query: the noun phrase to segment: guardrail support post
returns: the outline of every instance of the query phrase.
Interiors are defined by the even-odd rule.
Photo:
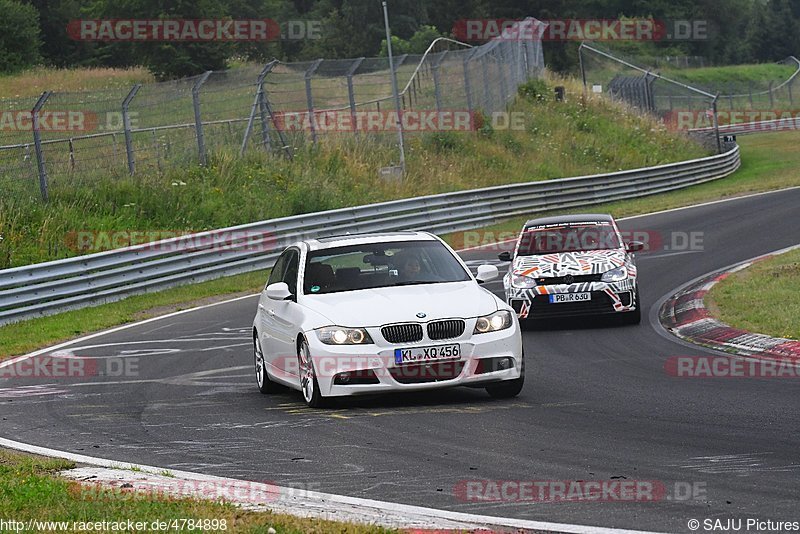
[[[203,126],[201,117],[200,100],[200,89],[207,79],[211,75],[212,71],[207,71],[196,81],[192,88],[192,93],[195,122],[196,135],[197,139],[200,165],[206,166],[206,152],[204,139]]]
[[[135,171],[135,164],[134,153],[132,145],[132,136],[130,119],[128,109],[131,102],[141,88],[142,84],[135,84],[123,101],[122,106],[122,115],[126,149],[127,160],[129,175],[134,175]]]
[[[312,88],[311,82],[313,75],[323,60],[318,58],[306,71],[304,75],[305,86],[307,103],[307,107],[309,115],[309,124],[311,131],[312,141],[315,145],[317,141],[317,136],[315,122]]]
[[[714,128],[718,153],[718,154],[722,154],[722,149],[720,136],[719,129],[719,125],[717,109],[717,101],[719,97],[718,93],[714,98],[712,103]]]
[[[445,50],[441,54],[437,59],[432,62],[431,71],[433,76],[435,100],[437,112],[442,112],[441,89],[439,71],[440,66],[449,51]]]
[[[357,120],[356,115],[356,106],[353,81],[353,76],[365,59],[363,56],[354,60],[354,62],[348,70],[346,74],[347,79],[348,95],[353,130],[356,135],[358,134]]]
[[[51,91],[44,91],[32,109],[32,126],[35,152],[37,160],[37,165],[40,188],[42,199],[45,203],[49,200],[48,187],[48,181],[42,146],[39,124],[39,113],[51,95]]]

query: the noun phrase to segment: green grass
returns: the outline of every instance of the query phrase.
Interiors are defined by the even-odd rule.
[[[125,88],[131,88],[133,84],[152,82],[154,77],[144,68],[119,69],[115,68],[81,68],[61,69],[50,67],[37,67],[19,73],[0,75],[0,98],[15,98],[38,97],[45,90],[63,92],[94,91]]]
[[[732,274],[712,288],[706,297],[706,303],[713,315],[728,325],[750,331],[778,337],[800,340],[800,270],[800,250],[794,250],[776,257],[761,261],[744,270]]]
[[[251,273],[218,279],[213,281],[173,288],[158,292],[133,296],[117,302],[66,312],[51,316],[29,320],[0,327],[0,360],[12,356],[26,353],[43,346],[49,345],[122,324],[164,314],[221,299],[216,297],[223,294],[227,298],[239,295],[256,293],[262,289],[268,277],[269,271],[257,271]]]
[[[666,76],[678,80],[705,86],[719,86],[723,91],[727,84],[732,83],[740,85],[752,82],[755,87],[765,87],[772,81],[778,84],[788,79],[796,70],[796,65],[789,64],[765,63],[763,64],[752,64],[697,68],[681,69],[670,68],[659,71]]]
[[[109,522],[134,520],[150,523],[155,520],[168,521],[175,519],[203,519],[225,521],[228,532],[265,533],[271,528],[280,533],[335,532],[360,534],[394,532],[380,527],[313,519],[306,519],[284,514],[247,512],[233,505],[201,500],[160,497],[155,496],[146,498],[120,490],[88,488],[58,477],[57,472],[74,467],[71,463],[63,460],[49,459],[0,450],[0,519],[25,522],[29,520],[81,522],[105,521]]]
[[[243,158],[228,152],[216,152],[206,168],[192,163],[172,168],[163,175],[146,169],[134,176],[110,176],[106,171],[81,177],[77,173],[51,180],[49,204],[41,204],[34,180],[10,182],[0,200],[0,269],[77,255],[98,250],[77,250],[74,238],[77,232],[199,231],[286,216],[428,194],[642,167],[703,156],[705,151],[681,135],[669,132],[655,121],[599,98],[583,103],[578,84],[570,84],[567,103],[520,100],[511,109],[522,116],[525,129],[427,133],[407,138],[407,177],[400,183],[379,178],[378,169],[398,159],[392,141],[351,136],[327,137],[317,147],[300,149],[293,162],[252,150]]]

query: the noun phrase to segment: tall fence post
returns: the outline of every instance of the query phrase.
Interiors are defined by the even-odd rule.
[[[470,81],[469,64],[477,49],[473,48],[467,52],[463,61],[464,84],[467,109],[470,113],[474,111],[473,106],[471,82]]]
[[[256,113],[260,106],[263,95],[263,83],[266,76],[272,69],[276,61],[274,60],[266,65],[257,78],[256,87],[256,92],[246,128],[240,150],[240,156],[244,154],[251,135],[255,120]],[[261,118],[262,120],[262,132],[263,134],[264,120],[264,116],[262,112]]]
[[[581,43],[578,50],[579,62],[580,69],[581,75],[584,91],[584,95],[588,95],[588,89],[587,84],[586,73],[583,56],[583,51],[584,43]]]
[[[790,102],[790,106],[793,106],[793,96],[792,87],[794,82],[794,78],[791,78],[787,86],[787,89]]]
[[[445,49],[438,58],[432,62],[431,68],[434,85],[435,100],[437,112],[441,112],[442,110],[441,88],[439,71],[441,64],[448,53]]]
[[[312,141],[315,145],[317,141],[317,137],[314,113],[314,107],[311,81],[314,74],[323,60],[321,59],[316,59],[312,64],[305,72],[304,76],[307,106],[309,117],[309,126],[311,131]]]
[[[768,92],[770,103],[770,110],[774,109],[774,102],[773,87],[774,81],[770,80],[768,87]]]
[[[719,128],[718,114],[717,105],[717,101],[719,97],[718,93],[714,98],[712,103],[713,117],[713,121],[717,148],[718,154],[722,154],[722,149]]]
[[[349,104],[353,126],[353,131],[357,136],[358,132],[356,114],[356,106],[353,81],[353,76],[365,59],[363,56],[354,60],[353,64],[351,65],[346,74],[347,80],[348,94]]]
[[[485,102],[484,111],[492,111],[494,107],[492,100],[492,96],[489,78],[489,73],[487,63],[487,54],[481,54],[480,60],[483,80],[484,102]]]
[[[131,176],[135,173],[135,159],[132,142],[131,124],[129,114],[129,106],[131,102],[141,88],[142,84],[135,84],[122,103],[122,115],[125,140],[128,169]]]
[[[508,88],[506,83],[505,68],[505,63],[503,51],[503,47],[502,42],[497,48],[497,52],[499,56],[498,67],[498,77],[500,82],[501,96],[502,100],[501,105],[505,106],[507,102],[509,97]]]
[[[267,65],[262,73],[264,75],[260,79],[257,95],[261,123],[262,145],[268,151],[272,151],[269,124],[269,119],[272,118],[276,131],[280,129],[275,122],[275,117],[269,112],[269,108],[267,104],[267,92],[264,85],[267,76],[271,73],[278,61],[274,60]]]
[[[201,165],[205,166],[207,162],[202,120],[201,118],[200,99],[200,89],[212,73],[212,71],[207,71],[196,81],[192,88],[192,93],[196,134],[198,146],[199,158]]]
[[[40,188],[42,199],[45,203],[49,200],[48,187],[48,181],[42,146],[39,124],[39,114],[42,108],[50,97],[52,93],[49,91],[44,91],[32,109],[32,126],[35,152],[37,160],[37,165]]]

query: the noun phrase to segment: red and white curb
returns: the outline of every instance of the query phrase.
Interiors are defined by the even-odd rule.
[[[695,344],[741,356],[753,357],[765,359],[793,359],[800,363],[800,341],[783,338],[778,338],[734,328],[713,318],[705,306],[704,299],[712,287],[732,274],[747,268],[756,263],[799,248],[799,244],[745,261],[703,277],[685,286],[666,300],[659,312],[660,322],[668,331],[680,338]]]

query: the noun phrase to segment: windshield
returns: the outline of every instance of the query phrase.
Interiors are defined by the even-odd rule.
[[[321,294],[384,287],[466,281],[471,279],[468,273],[448,249],[438,241],[409,241],[403,242],[365,244],[321,250],[309,253],[307,260],[303,284],[304,294]]]
[[[582,222],[580,223],[558,224],[526,228],[520,239],[518,255],[531,255],[553,253],[617,249],[621,247],[617,232],[611,223],[603,222]]]

